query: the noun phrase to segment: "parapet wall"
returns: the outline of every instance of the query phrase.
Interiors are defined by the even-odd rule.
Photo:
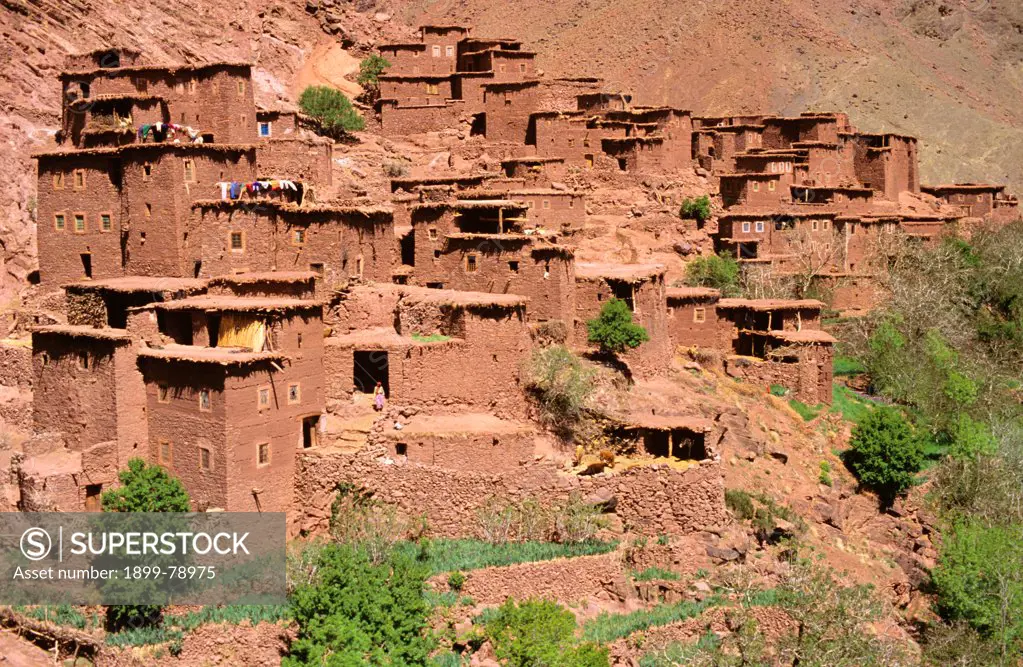
[[[412,516],[425,515],[431,535],[441,537],[478,536],[478,513],[492,498],[511,503],[531,498],[545,504],[562,501],[575,491],[586,497],[599,494],[602,498],[612,494],[617,502],[616,513],[631,530],[650,535],[690,533],[725,521],[723,475],[717,463],[709,462],[682,471],[660,466],[632,469],[620,474],[583,477],[565,474],[549,462],[529,462],[512,471],[498,474],[488,470],[445,470],[395,461],[382,455],[380,449],[353,454],[335,451],[307,451],[300,454],[296,464],[295,513],[290,518],[293,532],[322,533],[328,528],[330,509],[338,482],[351,483],[370,492],[381,501],[392,504]]]

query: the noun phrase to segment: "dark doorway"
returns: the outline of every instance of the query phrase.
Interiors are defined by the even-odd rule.
[[[625,301],[629,307],[631,311],[635,312],[634,297],[634,288],[632,284],[626,282],[614,281],[608,281],[608,284],[612,291],[614,298]]]
[[[320,415],[315,415],[303,418],[302,422],[303,448],[308,449],[318,445],[318,438],[320,419]]]
[[[702,460],[707,458],[705,446],[705,434],[680,429],[671,431],[672,455],[676,458],[686,460]]]
[[[649,430],[644,433],[643,438],[644,448],[647,453],[655,457],[668,457],[670,454],[670,444],[669,433],[665,431]]]
[[[400,238],[401,264],[408,266],[415,266],[415,232],[410,232]]]
[[[617,161],[620,170],[623,171],[627,171],[627,159],[623,158],[618,158]]]
[[[93,484],[85,486],[85,511],[90,512],[97,512],[101,510],[101,497],[103,486],[102,484]]]
[[[209,347],[217,347],[217,343],[219,336],[219,329],[221,318],[217,315],[209,315],[207,319],[207,330],[209,342]]]
[[[381,383],[384,389],[385,396],[390,396],[389,385],[389,361],[387,352],[375,350],[373,351],[354,351],[353,356],[353,375],[355,391],[368,394],[373,394],[377,383]]]
[[[473,118],[470,130],[470,136],[486,136],[486,113],[480,113],[473,116]]]
[[[85,278],[93,278],[92,262],[92,258],[90,253],[82,253],[80,256],[83,268]]]
[[[201,274],[202,268],[202,260],[195,260],[193,267],[193,278],[199,278]]]

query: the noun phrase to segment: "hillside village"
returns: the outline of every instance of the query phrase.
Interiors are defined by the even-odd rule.
[[[885,297],[876,279],[879,239],[895,231],[924,246],[982,225],[1003,225],[1019,218],[1018,200],[998,184],[922,184],[915,137],[859,132],[844,112],[704,117],[680,108],[643,106],[594,78],[549,78],[537,70],[534,53],[514,38],[477,37],[467,25],[426,25],[416,41],[377,45],[387,63],[374,105],[365,109],[367,146],[411,146],[420,156],[442,152],[441,162],[409,158],[366,186],[349,169],[358,142],[338,143],[317,134],[315,123],[293,107],[257,106],[251,65],[240,61],[151,65],[144,53],[115,47],[68,58],[59,79],[63,104],[55,145],[38,153],[38,268],[29,312],[0,348],[5,387],[31,394],[31,402],[6,401],[2,417],[21,434],[5,452],[4,511],[95,511],[131,458],[159,465],[181,480],[196,511],[287,512],[290,537],[326,535],[339,484],[352,484],[409,514],[422,514],[433,537],[473,536],[480,511],[495,498],[552,504],[578,495],[608,508],[628,534],[677,537],[691,570],[739,557],[739,535],[719,528],[729,523],[725,491],[737,459],[760,458],[784,480],[798,456],[771,434],[787,428],[749,408],[779,387],[807,406],[832,402],[837,336],[825,324],[834,314],[863,315]],[[530,359],[552,345],[563,345],[615,376],[595,445],[560,438],[540,418],[529,376]],[[717,253],[736,258],[741,266],[805,278],[806,294],[741,298],[682,280],[688,260]],[[589,341],[588,324],[613,300],[622,301],[650,339],[615,356]],[[934,555],[923,542],[891,576],[903,606],[909,603],[909,581]],[[805,503],[840,529],[845,498],[822,486]],[[680,219],[677,209],[701,188],[715,193],[711,218]],[[711,376],[742,388],[738,398],[699,388]],[[653,193],[640,207],[624,200],[627,192]]]

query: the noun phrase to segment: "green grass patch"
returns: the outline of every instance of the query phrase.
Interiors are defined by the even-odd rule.
[[[835,383],[833,387],[831,412],[839,414],[846,420],[856,424],[873,410],[876,405],[875,402],[861,396],[846,386]]]
[[[432,574],[456,571],[466,571],[488,567],[548,560],[564,557],[575,557],[608,553],[617,549],[617,542],[586,541],[577,543],[519,542],[491,543],[473,539],[439,539],[430,541],[426,549],[426,559]],[[402,543],[395,548],[414,554],[419,547],[413,543]]]
[[[66,604],[59,605],[43,605],[30,608],[16,605],[13,610],[30,618],[55,624],[59,626],[83,629],[91,625],[90,619],[80,613],[71,606]]]
[[[788,394],[788,389],[781,385],[776,384],[772,384],[769,388],[770,394],[777,397],[783,397]]]
[[[413,340],[424,343],[438,342],[442,342],[450,340],[450,336],[437,333],[426,335],[416,332],[411,335]]]
[[[638,581],[667,580],[675,581],[680,579],[680,575],[676,572],[656,567],[649,567],[641,571],[633,573],[632,576],[633,580]]]
[[[638,631],[700,616],[707,609],[720,603],[720,599],[715,597],[697,603],[685,601],[674,604],[664,604],[645,610],[640,610],[627,614],[610,614],[605,612],[585,623],[582,629],[582,640],[607,643],[627,636]]]
[[[852,357],[844,356],[836,356],[833,361],[833,374],[836,376],[851,376],[861,374],[866,372],[866,367],[858,360]]]
[[[117,633],[108,634],[105,639],[106,643],[113,646],[139,646],[178,641],[186,634],[207,623],[219,623],[240,624],[247,621],[254,625],[263,622],[275,623],[292,619],[290,607],[286,605],[229,605],[225,606],[209,606],[198,611],[180,615],[166,615],[161,626],[128,629]]]
[[[793,399],[788,402],[791,408],[795,411],[806,421],[811,421],[817,417],[825,407],[822,405],[810,406],[798,400]]]

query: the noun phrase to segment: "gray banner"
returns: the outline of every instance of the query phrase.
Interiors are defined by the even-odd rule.
[[[286,515],[282,513],[216,513],[0,513],[0,604],[134,605],[139,604],[286,604]]]

